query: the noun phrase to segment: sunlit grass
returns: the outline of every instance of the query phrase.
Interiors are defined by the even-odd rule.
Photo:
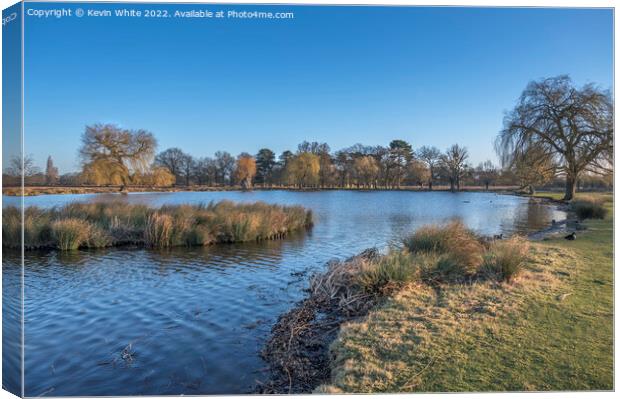
[[[430,285],[420,281],[414,281],[393,293],[385,303],[375,308],[363,319],[346,324],[331,347],[332,367],[332,382],[319,388],[317,392],[435,392],[549,390],[613,390],[613,226],[611,196],[601,195],[608,213],[605,219],[587,220],[587,230],[579,232],[575,242],[557,238],[531,244],[524,263],[521,258],[524,248],[513,243],[497,241],[488,248],[496,254],[486,254],[486,267],[498,272],[498,278],[474,280],[470,283],[445,283]]]

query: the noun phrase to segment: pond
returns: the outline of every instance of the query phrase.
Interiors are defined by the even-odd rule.
[[[526,233],[548,226],[552,219],[561,220],[565,215],[553,207],[521,197],[489,193],[321,191],[317,192],[257,191],[253,192],[195,192],[70,195],[51,195],[25,198],[25,204],[47,207],[74,201],[105,201],[116,200],[154,205],[205,202],[227,199],[246,202],[261,201],[282,204],[298,204],[313,209],[316,226],[310,231],[292,235],[282,240],[259,243],[164,250],[125,248],[61,253],[57,251],[27,252],[25,262],[25,396],[79,396],[184,394],[229,394],[250,392],[257,382],[265,379],[267,371],[259,352],[277,318],[303,296],[309,274],[322,269],[329,260],[346,258],[370,247],[386,248],[400,243],[401,238],[421,225],[459,218],[469,227],[484,235]],[[3,250],[4,367],[4,386],[14,386],[20,378],[15,366],[20,354],[7,338],[19,331],[18,309],[21,272],[19,252]],[[18,203],[19,198],[3,196],[3,206]]]

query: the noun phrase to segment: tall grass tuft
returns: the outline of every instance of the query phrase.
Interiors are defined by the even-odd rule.
[[[88,240],[91,227],[89,223],[83,220],[75,218],[69,218],[65,219],[57,220],[51,224],[51,234],[56,243],[57,247],[62,250],[73,250],[77,249]]]
[[[589,196],[581,196],[580,198],[573,201],[570,206],[571,210],[576,214],[578,218],[582,220],[587,219],[604,219],[607,214],[607,210],[604,206],[604,201],[598,198]]]
[[[529,243],[521,237],[516,236],[506,240],[498,240],[491,243],[486,255],[482,270],[498,276],[503,280],[510,283],[514,278],[523,268],[527,259],[529,248]]]
[[[436,273],[443,272],[450,275],[458,274],[465,275],[472,275],[477,272],[483,260],[484,247],[478,237],[460,221],[453,221],[443,225],[433,225],[421,227],[415,232],[404,240],[405,246],[412,254],[441,255],[441,259],[438,259]]]
[[[2,223],[2,232],[3,246],[12,247],[21,247],[22,235],[22,216],[19,208],[13,207],[8,207],[3,210]]]
[[[92,248],[125,245],[156,247],[207,245],[222,243],[269,240],[281,238],[292,231],[310,227],[312,223],[312,214],[302,207],[271,205],[259,202],[250,204],[237,204],[230,201],[195,205],[169,205],[156,209],[141,205],[128,204],[119,202],[78,203],[47,209],[28,207],[24,213],[24,245],[25,249],[48,248],[72,249],[77,247]],[[22,219],[20,209],[15,207],[6,207],[4,211],[2,230],[4,247],[21,248]],[[78,232],[71,229],[81,222],[82,229]]]
[[[144,244],[149,247],[162,248],[170,247],[172,243],[173,233],[173,218],[169,215],[156,212],[147,217],[144,233]]]
[[[393,251],[373,262],[365,262],[362,266],[359,273],[356,278],[356,283],[367,293],[378,295],[384,295],[389,292],[399,288],[407,283],[416,279],[418,275],[419,270],[412,256],[406,251]]]

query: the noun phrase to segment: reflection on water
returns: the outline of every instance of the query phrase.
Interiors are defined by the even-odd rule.
[[[216,394],[248,392],[257,380],[265,379],[265,365],[257,355],[274,321],[302,297],[308,274],[322,268],[329,259],[347,257],[373,246],[398,245],[402,236],[424,224],[444,221],[457,217],[482,235],[524,233],[547,226],[553,218],[560,220],[564,215],[548,206],[532,202],[525,198],[484,193],[442,193],[333,191],[315,192],[258,191],[254,192],[175,193],[42,196],[26,198],[26,204],[48,207],[72,201],[115,200],[145,203],[156,206],[168,203],[195,203],[226,199],[302,205],[314,209],[315,225],[311,232],[295,234],[283,240],[259,243],[164,250],[125,248],[92,251],[56,252],[29,252],[25,261],[25,284],[26,396],[54,395]],[[3,311],[16,317],[5,319],[5,331],[18,333],[19,253],[5,251],[3,262]],[[5,382],[20,380],[4,363]],[[4,361],[18,365],[18,357],[12,356]],[[3,197],[4,207],[17,199]],[[11,352],[7,341],[2,345]]]

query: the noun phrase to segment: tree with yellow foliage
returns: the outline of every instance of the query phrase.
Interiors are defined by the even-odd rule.
[[[357,178],[358,185],[361,184],[366,187],[371,188],[376,181],[378,177],[379,171],[379,166],[375,158],[369,155],[356,158],[353,166],[355,174]]]
[[[145,130],[127,130],[111,124],[96,124],[91,126],[87,126],[82,137],[82,145],[79,151],[83,167],[83,175],[89,181],[98,185],[120,185],[124,186],[130,183],[133,175],[145,173],[152,162],[157,143],[153,135]]]
[[[318,155],[307,152],[301,152],[293,157],[287,164],[286,170],[286,174],[290,183],[291,184],[296,185],[301,188],[316,186],[318,183],[320,168],[320,159]]]
[[[237,182],[241,185],[244,190],[251,189],[253,179],[256,174],[256,162],[255,158],[248,154],[244,153],[238,156],[234,175]]]

